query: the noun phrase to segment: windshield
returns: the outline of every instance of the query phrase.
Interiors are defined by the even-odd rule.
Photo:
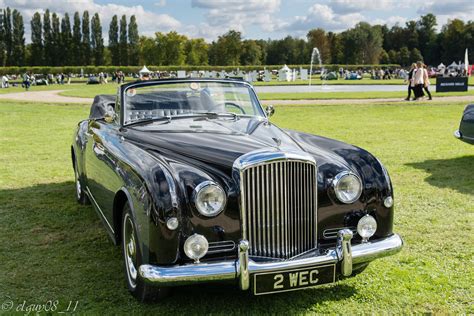
[[[182,82],[149,84],[129,87],[124,92],[124,124],[127,124],[139,121],[163,117],[173,117],[178,116],[208,113],[255,116],[265,116],[251,88],[242,83],[235,82],[223,82],[201,81],[197,80]]]

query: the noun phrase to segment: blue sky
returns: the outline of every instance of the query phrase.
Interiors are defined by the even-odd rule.
[[[450,19],[459,18],[466,21],[474,18],[474,0],[445,0],[441,1],[419,0],[293,0],[153,0],[146,1],[129,0],[0,0],[0,7],[10,6],[19,10],[23,13],[25,20],[27,41],[29,41],[29,22],[33,13],[37,11],[43,12],[47,8],[62,15],[66,12],[82,11],[87,9],[91,13],[98,12],[101,17],[105,38],[107,35],[108,25],[113,14],[137,15],[140,34],[151,35],[156,31],[166,32],[175,30],[190,37],[203,37],[210,42],[231,28],[241,31],[244,38],[263,39],[284,37],[288,35],[303,37],[309,29],[319,27],[338,32],[351,27],[359,21],[366,21],[372,24],[385,23],[392,25],[396,23],[404,24],[407,20],[416,19],[421,15],[431,12],[437,15],[440,26]]]

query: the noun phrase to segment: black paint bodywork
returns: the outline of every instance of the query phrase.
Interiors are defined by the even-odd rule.
[[[190,262],[181,249],[185,238],[194,233],[203,234],[210,242],[228,240],[238,242],[241,238],[238,179],[232,178],[232,167],[235,160],[242,155],[251,151],[264,148],[277,148],[281,150],[304,151],[314,156],[318,167],[318,244],[322,248],[335,246],[335,239],[325,239],[322,234],[326,229],[356,226],[359,218],[367,213],[376,217],[378,224],[377,232],[372,239],[382,238],[392,235],[393,207],[387,208],[383,205],[384,197],[393,196],[391,181],[386,170],[375,157],[363,149],[331,139],[280,128],[261,117],[212,117],[200,116],[174,119],[141,126],[122,126],[120,117],[123,92],[127,87],[143,83],[131,83],[120,87],[115,106],[119,118],[109,124],[103,119],[89,119],[78,123],[72,147],[73,162],[79,173],[82,186],[88,188],[87,193],[115,243],[119,243],[121,210],[126,200],[130,203],[139,239],[143,263],[166,265]],[[194,188],[204,180],[213,180],[223,187],[228,197],[225,210],[214,218],[206,218],[197,212],[191,199]],[[332,189],[331,180],[342,171],[352,171],[362,179],[364,190],[359,200],[352,204],[344,204],[338,201]],[[179,229],[172,231],[166,228],[166,219],[175,215],[180,221]],[[202,261],[236,257],[236,251],[210,255]],[[148,84],[170,81],[160,80]],[[356,235],[355,242],[361,241]]]
[[[463,113],[459,128],[460,138],[463,141],[467,143],[472,144],[474,145],[474,104],[471,104],[466,107]]]

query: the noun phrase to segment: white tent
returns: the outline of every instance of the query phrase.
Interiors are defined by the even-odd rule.
[[[440,63],[437,67],[437,69],[444,69],[447,67],[442,63]]]
[[[279,81],[291,81],[292,79],[292,72],[290,68],[285,64],[279,71],[278,74]]]
[[[146,66],[143,66],[143,67],[139,72],[140,75],[144,74],[148,74],[151,73]]]
[[[457,63],[453,61],[453,63],[448,66],[448,68],[452,68],[457,69],[459,67]]]

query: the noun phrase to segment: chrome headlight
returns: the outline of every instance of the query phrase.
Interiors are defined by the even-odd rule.
[[[224,208],[226,203],[226,195],[223,189],[219,185],[212,181],[205,181],[196,186],[193,195],[195,205],[200,214],[210,217],[218,215]]]
[[[345,171],[340,173],[334,178],[333,183],[334,190],[337,198],[342,202],[348,204],[357,201],[360,196],[362,192],[362,183],[359,177],[354,174],[350,172]]]

